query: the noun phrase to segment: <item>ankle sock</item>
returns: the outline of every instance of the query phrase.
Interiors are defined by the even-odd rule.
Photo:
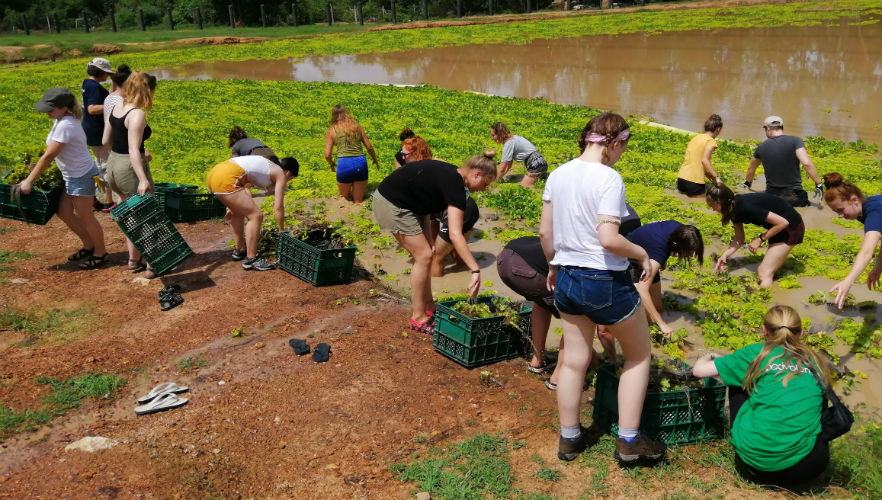
[[[575,440],[579,438],[581,434],[581,427],[582,426],[578,425],[573,427],[561,427],[561,437],[565,439],[571,440]]]
[[[637,438],[638,434],[638,429],[619,429],[618,436],[624,440],[629,443],[633,442]]]

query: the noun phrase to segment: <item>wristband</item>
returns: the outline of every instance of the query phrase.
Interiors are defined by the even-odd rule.
[[[472,270],[471,273],[474,274],[479,274],[481,272],[479,268],[478,270]]]
[[[763,233],[759,235],[759,240],[760,238],[761,242],[765,242],[766,240],[765,236],[764,238],[765,233]]]

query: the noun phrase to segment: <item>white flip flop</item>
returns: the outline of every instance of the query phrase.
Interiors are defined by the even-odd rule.
[[[143,404],[152,400],[157,396],[166,393],[178,394],[190,391],[188,387],[178,385],[177,383],[171,382],[166,382],[157,385],[145,395],[138,398],[137,403]]]
[[[134,412],[138,415],[145,415],[183,406],[189,402],[189,399],[180,398],[175,393],[167,392],[159,395],[147,403],[143,405],[135,407]]]

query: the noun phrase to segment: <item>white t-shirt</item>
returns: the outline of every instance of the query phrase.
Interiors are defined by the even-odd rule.
[[[94,162],[87,145],[85,133],[79,121],[71,115],[67,115],[55,121],[47,137],[46,142],[47,147],[54,142],[64,143],[64,147],[56,157],[55,162],[62,174],[62,177],[66,180],[85,176],[93,169]]]
[[[606,270],[626,270],[629,265],[627,258],[616,255],[605,250],[600,243],[596,231],[598,216],[603,215],[625,217],[628,213],[625,202],[625,188],[621,176],[614,169],[599,163],[591,163],[575,159],[562,165],[552,172],[547,180],[542,200],[552,202],[553,216],[553,243],[555,254],[551,264],[562,266],[573,266]]]
[[[537,150],[537,149],[531,142],[519,135],[513,135],[509,140],[504,143],[501,158],[501,162],[514,161],[518,161],[523,162],[529,154]]]
[[[270,167],[275,164],[263,156],[253,155],[234,157],[229,160],[242,168],[245,172],[248,178],[248,182],[255,186],[265,190],[269,188],[271,184],[270,175]]]

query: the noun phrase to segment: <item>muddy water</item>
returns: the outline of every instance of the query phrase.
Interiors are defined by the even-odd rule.
[[[444,88],[526,98],[542,97],[550,101],[652,116],[654,120],[689,130],[700,130],[707,115],[716,112],[724,118],[723,138],[762,138],[760,125],[767,114],[781,114],[789,133],[882,143],[882,31],[877,19],[875,24],[855,25],[843,20],[827,26],[736,29],[537,40],[523,45],[504,44],[423,49],[389,53],[315,57],[269,61],[207,61],[155,71],[160,78],[173,79],[229,78],[395,84],[430,84]]]

